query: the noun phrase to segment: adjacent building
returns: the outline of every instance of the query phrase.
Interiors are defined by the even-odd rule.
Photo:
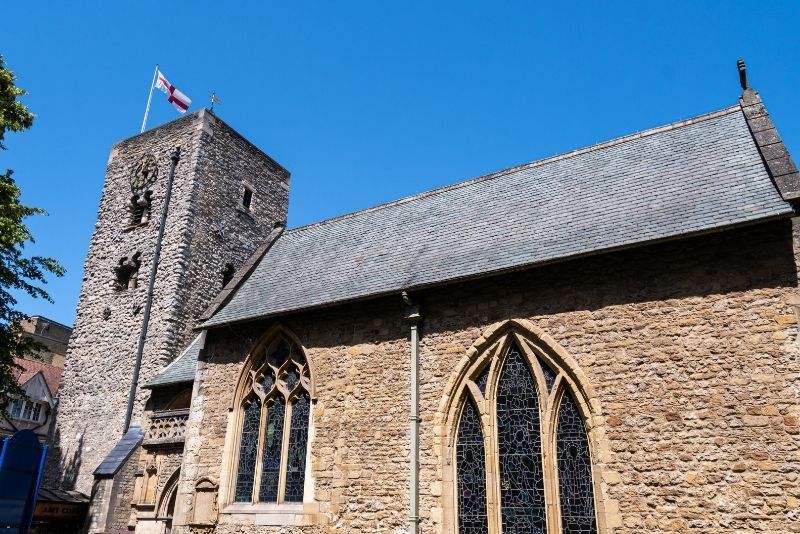
[[[31,338],[44,346],[43,350],[39,352],[37,356],[40,361],[59,368],[63,368],[70,335],[72,334],[72,327],[67,326],[45,317],[39,316],[32,316],[21,321],[20,324],[24,336]]]
[[[42,443],[47,443],[53,423],[55,400],[61,380],[62,368],[35,360],[16,358],[15,362],[19,367],[14,374],[23,392],[23,396],[11,399],[9,407],[5,411],[0,413],[0,437],[9,436],[19,430],[28,429],[36,433]]]
[[[0,411],[0,437],[8,436],[21,429],[32,429],[43,443],[47,443],[51,431],[54,427],[55,401],[60,384],[69,338],[72,328],[42,316],[32,316],[21,321],[22,335],[30,338],[41,344],[42,348],[34,358],[15,358],[14,361],[18,367],[15,372],[15,376],[25,395],[18,398],[10,399],[9,404],[4,411]]]

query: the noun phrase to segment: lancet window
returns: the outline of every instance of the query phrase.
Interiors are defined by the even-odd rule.
[[[240,428],[238,450],[238,460],[234,491],[234,502],[254,503],[261,502],[302,502],[304,492],[311,402],[310,395],[310,370],[306,359],[301,349],[289,339],[279,336],[260,353],[248,373],[246,387],[240,407]]]
[[[494,354],[472,371],[464,387],[457,415],[453,445],[455,520],[457,534],[505,534],[524,533],[551,534],[594,534],[598,532],[591,454],[584,415],[577,401],[574,382],[552,361],[547,361],[530,346],[524,352],[515,336],[509,336],[509,341],[495,347]]]
[[[131,226],[143,224],[148,222],[150,214],[152,200],[151,199],[152,193],[150,190],[134,193],[129,203],[129,209],[131,218],[130,221]]]

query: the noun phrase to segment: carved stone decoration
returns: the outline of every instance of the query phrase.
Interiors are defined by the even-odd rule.
[[[143,190],[150,185],[154,183],[158,176],[158,167],[154,156],[148,154],[141,158],[134,168],[130,178],[131,190],[135,193]]]
[[[189,411],[187,407],[186,409],[159,411],[161,412],[153,412],[150,425],[144,440],[144,446],[152,446],[162,444],[166,444],[183,443]]]
[[[212,525],[216,523],[218,511],[217,502],[218,484],[212,479],[208,477],[203,477],[195,484],[195,492],[191,516],[192,518],[191,523],[194,525]]]
[[[114,282],[114,287],[116,290],[131,289],[137,287],[137,275],[141,262],[140,257],[141,253],[137,251],[131,255],[120,258],[117,266],[114,267],[116,278]]]
[[[144,503],[153,504],[155,501],[157,477],[157,468],[155,464],[151,462],[145,470],[146,474],[146,481],[143,501]]]

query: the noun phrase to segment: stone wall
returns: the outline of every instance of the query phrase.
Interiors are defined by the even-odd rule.
[[[286,220],[289,173],[206,110],[200,111],[118,143],[112,148],[95,228],[84,269],[84,278],[59,399],[55,450],[51,456],[48,483],[89,492],[92,472],[121,435],[134,366],[150,270],[170,166],[170,156],[175,146],[181,146],[181,158],[177,167],[157,277],[150,322],[131,423],[140,422],[143,406],[150,392],[140,387],[171,362],[191,339],[195,319],[220,289],[226,262],[239,267],[270,232],[275,222]],[[148,223],[132,226],[129,204],[132,194],[129,178],[143,155],[154,155],[160,173],[152,187],[152,207]],[[115,268],[121,258],[139,252],[141,261],[135,289],[114,288]],[[255,199],[251,210],[241,210],[241,187],[244,180],[253,188]]]
[[[442,403],[452,392],[452,377],[474,354],[471,348],[488,332],[511,320],[526,320],[552,338],[578,365],[588,382],[597,412],[596,425],[603,440],[592,444],[596,463],[595,482],[606,506],[608,532],[799,532],[800,390],[796,241],[789,221],[783,221],[592,257],[491,278],[422,291],[411,296],[422,305],[421,376],[421,532],[450,532],[449,496],[443,488],[449,459],[444,456]],[[300,338],[312,366],[316,383],[311,460],[314,489],[312,499],[292,521],[308,526],[265,527],[256,514],[226,514],[224,501],[216,532],[394,533],[407,530],[408,482],[409,340],[400,295],[284,317],[280,323]],[[210,531],[189,526],[194,482],[208,476],[224,484],[231,479],[231,437],[225,435],[234,415],[234,390],[248,352],[275,322],[265,320],[210,331],[201,357],[188,429],[178,507],[182,510],[175,532]]]

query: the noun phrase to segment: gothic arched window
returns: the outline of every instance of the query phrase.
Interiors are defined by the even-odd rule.
[[[234,501],[250,503],[263,502],[302,502],[305,479],[310,413],[310,370],[302,350],[286,337],[280,336],[266,346],[248,372],[246,387],[240,407],[240,424],[237,467],[234,490]]]
[[[575,399],[574,382],[548,358],[549,363],[535,350],[522,351],[519,339],[509,335],[510,341],[497,345],[494,355],[474,365],[462,390],[460,406],[454,426],[455,514],[457,534],[511,534],[522,533],[549,534],[593,534],[598,533],[591,454],[584,416]]]

